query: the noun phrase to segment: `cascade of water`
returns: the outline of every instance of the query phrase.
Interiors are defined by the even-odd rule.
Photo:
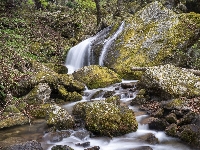
[[[65,65],[66,65],[68,69],[68,73],[73,73],[75,69],[76,70],[84,66],[85,65],[89,65],[89,63],[90,55],[89,57],[90,51],[89,53],[90,49],[90,45],[92,41],[96,37],[92,37],[90,38],[89,38],[83,41],[77,45],[71,48],[69,51],[67,56]],[[85,61],[85,59],[87,56],[87,61]]]
[[[84,66],[91,65],[91,59],[93,59],[91,51],[91,46],[92,44],[105,39],[107,35],[110,31],[111,30],[111,26],[110,26],[106,28],[97,33],[96,35],[85,40],[70,49],[67,56],[65,65],[66,65],[68,69],[68,73],[72,73],[76,70]]]
[[[118,29],[111,37],[107,39],[103,47],[101,54],[99,58],[99,65],[103,66],[104,65],[103,62],[105,55],[107,51],[107,50],[112,43],[118,36],[123,30],[124,26],[124,22],[122,22],[122,23]]]

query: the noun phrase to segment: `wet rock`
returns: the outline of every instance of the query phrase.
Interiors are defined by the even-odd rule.
[[[131,101],[130,105],[140,105],[145,103],[147,99],[145,96],[145,91],[146,93],[145,89],[140,89],[137,94],[135,98]]]
[[[156,138],[154,134],[150,133],[146,134],[142,136],[139,137],[140,140],[141,138],[141,140],[153,145],[154,145],[159,143],[158,138]]]
[[[70,137],[70,136],[72,132],[73,131],[67,130],[63,130],[62,132],[61,130],[62,137],[65,138]]]
[[[121,86],[123,89],[131,88],[135,88],[136,84],[136,82],[124,83],[122,81]]]
[[[115,93],[115,91],[106,91],[103,95],[104,98],[108,98],[113,96]]]
[[[151,114],[151,116],[155,117],[160,118],[163,116],[164,110],[161,108],[159,108],[159,109]]]
[[[178,137],[177,133],[178,129],[177,125],[174,123],[173,123],[165,129],[165,133],[170,136],[177,137]]]
[[[90,132],[86,130],[81,130],[77,131],[76,130],[73,134],[72,132],[72,136],[74,136],[82,140],[83,140],[89,137],[90,136]]]
[[[133,150],[154,150],[149,146],[141,146],[136,148],[130,149]]]
[[[98,101],[98,102],[78,103],[74,106],[73,110],[73,114],[80,114],[80,115],[85,121],[86,127],[87,129],[95,134],[99,135],[112,136],[122,135],[126,133],[128,133],[132,131],[136,131],[138,126],[137,121],[136,123],[134,112],[126,107],[124,107],[111,103],[107,103],[104,101]]]
[[[48,133],[49,139],[51,142],[59,142],[63,140],[62,133],[57,131],[58,132],[52,132]]]
[[[91,99],[93,99],[101,97],[104,93],[104,91],[103,90],[99,90],[95,92],[91,97]]]
[[[92,66],[86,66],[73,73],[74,79],[75,79],[85,84],[89,89],[105,87],[110,85],[114,83],[120,82],[121,80],[120,76],[113,71],[105,67],[103,67],[95,65],[90,65]]]
[[[78,143],[74,144],[77,146],[88,147],[90,146],[90,142],[85,142],[83,143]]]
[[[98,146],[94,146],[89,148],[83,149],[86,150],[100,150],[100,147]]]
[[[27,142],[16,144],[6,147],[3,148],[3,150],[43,150],[43,148],[42,148],[40,143],[36,141],[27,141]]]
[[[66,145],[57,145],[55,146],[54,146],[50,149],[53,150],[75,150],[70,147]]]
[[[74,123],[73,117],[64,109],[63,110],[60,106],[53,104],[55,105],[50,105],[50,109],[48,110],[49,112],[48,111],[47,125],[52,126],[53,126],[57,129],[62,130],[72,129],[73,128],[75,124]]]
[[[194,146],[198,148],[200,148],[200,140],[199,142],[200,136],[200,127],[196,125],[192,124],[188,125],[185,125],[180,128],[179,133],[180,131],[179,136],[179,138],[188,144],[192,146]]]
[[[172,123],[177,123],[177,118],[175,114],[173,113],[171,113],[165,117],[167,121],[167,122],[171,124]]]
[[[152,129],[160,131],[166,130],[164,129],[170,124],[168,123],[167,122],[165,119],[161,118],[162,119],[155,118],[153,118],[149,124],[149,129]]]
[[[110,103],[117,104],[115,105],[120,105],[120,97],[118,96],[113,96],[108,98],[107,99],[106,97],[105,102]]]
[[[197,114],[193,112],[190,112],[185,115],[180,119],[178,124],[181,125],[194,124],[196,123],[198,119],[198,115]]]

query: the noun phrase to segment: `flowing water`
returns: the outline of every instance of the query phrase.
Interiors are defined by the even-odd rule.
[[[71,73],[75,71],[73,70],[76,70],[82,67],[90,64],[90,60],[89,62],[90,56],[90,45],[92,41],[93,41],[95,37],[90,37],[92,38],[89,38],[83,41],[77,45],[71,48],[69,52],[68,53],[66,61],[66,65],[68,69],[68,73]]]
[[[178,139],[167,136],[164,132],[149,130],[148,124],[144,123],[149,116],[143,112],[138,110],[138,108],[129,105],[130,101],[134,98],[137,92],[134,92],[134,86],[132,90],[122,89],[120,83],[112,85],[106,88],[95,89],[91,90],[86,89],[83,97],[80,102],[88,101],[93,100],[103,100],[103,93],[106,91],[114,91],[115,95],[119,95],[121,98],[121,104],[127,106],[135,112],[137,121],[139,125],[137,131],[125,135],[112,138],[104,137],[93,137],[87,136],[82,139],[78,138],[74,135],[77,131],[70,130],[71,136],[67,138],[63,138],[63,140],[55,143],[50,141],[48,134],[43,134],[46,129],[46,124],[44,120],[36,120],[31,126],[29,125],[21,126],[10,129],[0,130],[0,142],[10,137],[12,141],[16,137],[22,141],[33,140],[37,140],[41,142],[44,150],[49,150],[55,145],[67,145],[71,147],[75,150],[83,150],[85,147],[75,146],[76,143],[90,142],[90,146],[99,146],[101,150],[130,150],[134,148],[144,146],[148,146],[155,150],[193,150],[182,143]],[[90,59],[91,55],[90,48],[91,44],[98,38],[104,39],[111,28],[107,28],[107,29],[99,33],[95,36],[87,39],[70,49],[66,61],[66,65],[68,68],[68,73],[71,73],[76,70],[86,65],[90,65]],[[99,64],[103,66],[104,57],[108,48],[121,32],[123,29],[124,24],[123,22],[117,31],[115,32],[111,38],[108,38],[103,47],[99,60]],[[142,138],[149,133],[153,134],[159,141],[159,143],[154,145],[147,142]],[[73,107],[77,102],[73,102],[63,106],[61,106],[65,109],[71,114]],[[94,94],[98,91],[102,91],[102,94],[99,94],[98,97],[94,97]],[[122,82],[138,82],[134,80],[130,81],[123,80]],[[84,131],[86,129],[78,129]]]
[[[182,143],[178,139],[167,136],[164,132],[151,130],[148,128],[148,124],[144,123],[143,123],[146,118],[147,120],[149,116],[135,107],[129,105],[130,101],[134,98],[137,92],[137,91],[127,89],[123,89],[120,87],[120,83],[112,85],[106,88],[95,89],[91,90],[85,90],[83,98],[80,102],[89,101],[90,101],[92,96],[98,91],[115,91],[115,95],[119,95],[121,98],[121,103],[129,106],[129,109],[131,109],[135,112],[137,121],[139,122],[138,130],[125,135],[112,138],[106,137],[94,137],[86,136],[85,138],[81,139],[80,139],[76,137],[72,134],[79,131],[72,131],[71,129],[71,136],[67,138],[64,138],[62,141],[54,143],[49,141],[47,137],[48,137],[48,133],[44,136],[45,141],[43,141],[43,146],[47,148],[49,150],[55,145],[67,145],[71,147],[76,150],[82,150],[85,148],[80,146],[76,146],[75,144],[79,143],[90,142],[90,146],[99,146],[101,150],[130,150],[134,148],[144,146],[148,146],[152,148],[154,150],[192,150],[187,146]],[[147,135],[151,133],[159,140],[159,143],[154,145],[149,143],[142,139]],[[67,110],[70,114],[71,113],[73,106],[78,102],[73,102],[71,103],[63,106],[63,108]],[[101,96],[104,94],[99,94],[99,96],[95,98],[91,99],[94,100],[101,100],[105,99]],[[137,82],[135,81],[127,81],[130,82]],[[121,81],[124,82],[128,82],[126,81]],[[79,129],[82,130],[86,130],[84,129]]]
[[[118,36],[123,30],[124,26],[125,23],[123,21],[119,28],[111,37],[107,39],[103,47],[101,54],[99,58],[99,65],[102,66],[104,65],[103,61],[105,57],[107,51],[109,47]]]

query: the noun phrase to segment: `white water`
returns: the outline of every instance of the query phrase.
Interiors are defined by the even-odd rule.
[[[82,150],[85,148],[83,147],[74,145],[77,143],[90,142],[90,147],[95,146],[99,146],[101,150],[130,150],[137,147],[144,146],[148,146],[152,148],[154,150],[192,150],[187,146],[181,143],[178,139],[167,136],[164,132],[159,131],[151,130],[148,128],[148,124],[142,124],[140,123],[144,120],[143,119],[150,117],[144,113],[145,112],[141,113],[138,108],[133,106],[129,106],[129,109],[132,109],[135,113],[136,114],[141,114],[137,116],[136,117],[136,118],[138,122],[138,130],[125,135],[112,138],[106,137],[90,137],[88,136],[83,139],[82,140],[72,135],[70,137],[66,138],[59,142],[53,143],[48,140],[48,139],[44,142],[48,145],[46,149],[51,150],[51,148],[55,145],[67,145],[74,149],[75,150]],[[90,100],[91,95],[95,92],[99,90],[111,91],[115,90],[115,95],[117,95],[125,93],[124,89],[120,88],[116,90],[116,87],[120,87],[120,83],[118,83],[106,88],[87,90],[84,92],[85,94],[83,97],[82,102]],[[141,139],[141,137],[149,133],[150,133],[154,134],[157,139],[158,137],[159,143],[154,145],[148,143]],[[73,102],[62,107],[71,112],[73,105],[78,102]],[[128,94],[124,94],[127,95],[120,100],[127,102],[132,100],[128,96]],[[133,82],[133,80],[131,81],[127,81],[123,80],[123,83]],[[137,92],[132,92],[133,95]],[[73,133],[78,132],[76,131],[72,131]],[[101,96],[98,100],[102,99]],[[127,92],[131,92],[128,89]],[[48,135],[46,135],[43,137],[47,136],[48,138]],[[84,129],[79,129],[82,130]]]
[[[104,62],[104,58],[106,54],[108,48],[112,43],[118,36],[123,30],[124,26],[124,22],[123,21],[119,28],[111,37],[107,39],[103,47],[101,54],[99,58],[99,65],[103,66],[104,65],[103,60]]]
[[[96,37],[93,37],[89,38],[83,41],[77,45],[71,48],[69,51],[67,56],[65,65],[67,66],[68,70],[68,72],[69,74],[74,72],[76,70],[84,66],[85,65],[90,65],[90,45],[92,41]],[[87,62],[85,62],[86,56],[87,58]],[[85,63],[87,64],[84,64]]]

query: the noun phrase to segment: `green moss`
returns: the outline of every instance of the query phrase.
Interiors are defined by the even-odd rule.
[[[36,108],[32,110],[30,110],[31,116],[37,118],[43,118],[47,117],[48,114],[47,114],[50,107],[50,104],[42,104],[40,105]]]
[[[73,111],[73,115],[78,115],[84,119],[86,123],[86,128],[94,133],[99,135],[110,136],[116,136],[125,134],[134,131],[136,131],[138,126],[136,120],[135,121],[135,116],[133,111],[125,107],[122,107],[118,105],[116,105],[116,101],[112,102],[113,103],[108,103],[104,101],[99,102],[79,103],[78,103],[74,106]],[[110,100],[112,99],[108,99],[106,100]]]
[[[194,13],[182,14],[179,15],[165,8],[158,2],[153,2],[135,14],[135,16],[126,18],[126,27],[122,33],[115,42],[114,46],[111,48],[110,53],[120,54],[107,66],[112,68],[119,74],[124,78],[129,78],[140,79],[142,72],[137,71],[133,72],[129,68],[134,67],[153,66],[162,64],[171,63],[175,64],[175,65],[184,67],[187,66],[192,59],[188,55],[186,51],[188,48],[188,43],[193,43],[196,41],[198,28],[199,28],[199,15]],[[152,15],[155,6],[156,11],[165,14],[163,17],[158,16],[154,19]],[[108,59],[113,60],[110,56]],[[177,48],[179,51],[177,52]]]
[[[66,66],[59,64],[49,63],[45,63],[46,66],[54,71],[59,74],[65,74],[68,72],[68,68],[67,70]]]
[[[182,106],[184,103],[181,99],[173,99],[173,100],[166,104],[166,106],[170,108],[174,108]]]
[[[58,91],[60,95],[62,98],[63,99],[66,101],[77,101],[82,99],[82,95],[81,95],[78,93],[74,91],[75,92],[69,92],[64,88],[65,87],[61,85],[59,86],[58,87]]]
[[[117,82],[120,82],[121,80],[120,76],[113,71],[105,67],[104,67],[93,65],[89,66],[86,66],[77,71],[73,73],[74,78],[79,81],[86,84],[88,88],[92,89],[94,88],[98,88],[105,87]]]

